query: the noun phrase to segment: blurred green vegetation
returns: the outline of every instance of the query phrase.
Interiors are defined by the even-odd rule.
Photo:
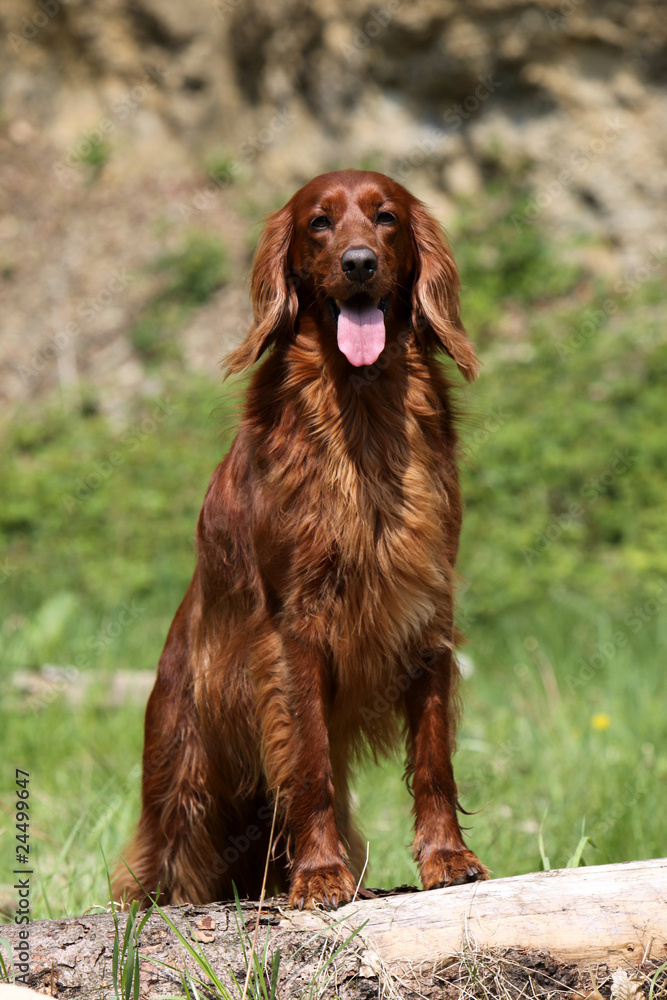
[[[241,179],[242,169],[237,159],[222,148],[213,151],[206,156],[204,160],[203,167],[210,178],[218,184],[222,186],[236,183]]]
[[[466,652],[475,665],[473,675],[461,683],[463,715],[454,765],[462,806],[472,814],[460,817],[469,845],[498,878],[542,869],[538,838],[541,823],[550,868],[565,867],[576,850],[582,832],[592,840],[583,853],[585,864],[602,864],[665,856],[664,811],[660,789],[667,778],[667,727],[664,710],[666,691],[664,652],[667,640],[667,622],[662,604],[658,615],[647,601],[641,627],[615,624],[603,610],[592,615],[590,608],[537,607],[520,618],[509,615],[486,626],[475,623]],[[411,858],[411,800],[401,780],[404,762],[399,758],[378,769],[371,764],[362,767],[356,785],[362,831],[371,841],[368,885],[419,884],[417,870]],[[573,633],[585,638],[583,646],[572,640]]]
[[[161,286],[131,329],[131,339],[134,347],[145,362],[154,363],[176,358],[181,355],[176,333],[194,309],[206,302],[217,289],[226,284],[229,278],[229,266],[227,250],[218,238],[205,233],[192,232],[178,251],[158,256],[149,269],[162,277]]]
[[[657,791],[667,776],[666,672],[664,666],[667,589],[667,451],[664,446],[667,341],[660,315],[661,291],[657,258],[627,277],[604,282],[588,272],[578,245],[555,245],[537,224],[517,226],[520,201],[502,190],[463,213],[453,240],[463,279],[463,314],[484,365],[478,382],[460,391],[466,510],[462,543],[460,617],[475,672],[463,684],[464,711],[456,769],[463,805],[470,810],[471,845],[497,877],[538,869],[540,823],[552,866],[566,865],[584,830],[593,840],[583,853],[586,863],[621,861],[664,854],[664,815]],[[121,430],[93,409],[66,414],[56,405],[34,406],[5,424],[0,450],[5,488],[0,514],[0,579],[3,763],[2,801],[12,810],[13,767],[31,770],[32,834],[41,889],[33,898],[35,916],[75,913],[106,899],[100,842],[109,858],[126,841],[138,811],[143,709],[110,705],[102,675],[121,669],[153,669],[194,565],[194,527],[210,474],[232,441],[242,385],[207,380],[163,367],[160,398],[138,399]],[[226,253],[213,238],[197,236],[178,254],[162,257],[155,266],[165,282],[146,314],[144,334],[132,333],[146,358],[162,361],[164,328],[175,344],[178,325],[226,279]],[[362,827],[371,839],[369,884],[411,882],[409,799],[398,762],[362,767],[357,783]],[[58,691],[31,703],[11,681],[16,670],[35,671],[45,663],[75,666],[94,681],[77,705]],[[10,826],[4,851],[14,848]]]
[[[90,169],[91,180],[96,180],[104,167],[111,157],[112,153],[112,146],[99,135],[88,135],[84,134],[75,146],[75,150],[78,154],[77,159],[82,163],[86,164]]]
[[[482,374],[465,401],[464,448],[470,458],[463,472],[467,510],[463,538],[462,565],[468,582],[472,615],[489,617],[552,601],[585,602],[622,616],[629,594],[649,595],[667,574],[667,517],[663,501],[667,470],[664,434],[667,349],[662,312],[664,265],[649,249],[645,261],[631,274],[605,283],[574,264],[577,247],[550,245],[537,225],[516,226],[512,219],[521,216],[521,204],[495,200],[496,222],[481,213],[464,217],[464,231],[455,244],[463,278],[463,314],[483,360]]]

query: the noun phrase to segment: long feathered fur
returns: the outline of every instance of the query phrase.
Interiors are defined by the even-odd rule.
[[[348,171],[316,178],[270,219],[257,251],[252,280],[255,320],[245,342],[228,358],[230,371],[247,369],[272,348],[252,377],[238,436],[210,482],[197,527],[198,562],[192,582],[170,630],[146,716],[142,818],[127,862],[148,893],[160,888],[164,902],[202,902],[231,896],[233,888],[256,897],[260,889],[263,857],[272,848],[271,888],[289,890],[292,905],[341,902],[352,895],[365,853],[351,815],[348,785],[352,760],[367,749],[377,754],[394,749],[402,727],[407,741],[407,769],[415,800],[415,851],[425,887],[487,876],[486,870],[464,844],[456,814],[458,802],[451,764],[456,720],[454,573],[461,519],[454,420],[448,384],[436,352],[444,349],[468,379],[476,375],[477,361],[459,317],[457,268],[438,225],[406,190],[379,174]],[[353,371],[336,344],[335,323],[323,294],[346,288],[338,260],[345,247],[362,241],[373,245],[379,260],[377,281],[387,284],[386,347],[376,366]],[[308,235],[309,217],[329,204],[336,232],[323,238]],[[390,234],[371,227],[373,205],[388,201],[397,215]],[[143,894],[122,868],[114,891],[128,900]],[[268,844],[274,796],[280,788],[280,841]]]

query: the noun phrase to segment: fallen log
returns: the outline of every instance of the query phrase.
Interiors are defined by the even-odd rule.
[[[404,982],[408,972],[418,986],[462,952],[513,949],[512,953],[549,953],[561,962],[582,965],[636,966],[651,959],[655,967],[667,958],[667,859],[545,872],[426,892],[403,893],[351,903],[333,913],[288,910],[282,900],[268,900],[262,912],[259,942],[271,962],[280,948],[279,996],[304,996],[315,977],[335,974],[337,996],[361,995],[351,991],[353,982],[394,977]],[[22,982],[55,996],[92,998],[109,994],[115,926],[109,913],[60,920],[32,922],[29,926],[27,973]],[[245,901],[238,911],[231,903],[166,908],[164,912],[189,942],[194,941],[223,979],[244,981],[246,967],[244,953],[255,924],[257,904]],[[149,917],[139,939],[142,996],[183,995],[178,972],[186,968],[199,979],[203,975],[169,924],[156,912]],[[0,938],[8,939],[17,968],[20,943],[19,928],[13,925],[0,928]],[[339,945],[356,930],[356,935],[323,973],[321,968]],[[127,916],[120,916],[122,934]],[[402,996],[418,995],[403,989]]]
[[[434,956],[455,954],[472,942],[483,948],[518,948],[529,951],[546,950],[565,963],[586,964],[595,962],[639,964],[645,955],[667,959],[667,858],[632,863],[554,870],[399,897],[395,896],[371,901],[359,908],[359,917],[368,921],[363,934],[387,964],[402,960],[420,962]],[[291,926],[306,929],[314,928],[322,917],[312,912],[290,914]]]

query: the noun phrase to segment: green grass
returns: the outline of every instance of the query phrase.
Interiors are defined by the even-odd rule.
[[[10,690],[3,700],[3,803],[8,809],[3,821],[3,873],[13,870],[16,843],[8,812],[13,808],[14,768],[30,771],[30,858],[36,873],[31,880],[32,917],[55,917],[104,906],[108,899],[101,848],[111,860],[135,818],[140,780],[139,768],[143,711],[138,706],[115,710],[106,705],[102,691],[90,696],[76,709],[63,703],[62,695],[32,710]],[[13,917],[11,883],[3,887],[7,914]],[[4,678],[5,691],[9,682]]]
[[[667,461],[664,443],[667,346],[659,314],[660,284],[656,278],[604,287],[534,227],[517,234],[510,221],[513,203],[504,192],[492,197],[485,222],[471,211],[454,241],[464,280],[464,315],[484,362],[482,377],[463,395],[464,491],[467,503],[461,554],[460,619],[476,671],[461,684],[464,710],[455,765],[470,843],[496,877],[541,869],[539,832],[552,867],[566,865],[584,834],[591,838],[582,855],[588,865],[664,854],[664,812],[659,795],[667,774],[666,672],[664,668],[667,580]],[[37,875],[33,883],[33,917],[73,914],[104,903],[108,894],[101,846],[112,866],[138,815],[143,708],[110,705],[102,674],[122,669],[154,669],[170,622],[193,572],[194,529],[208,479],[231,441],[238,404],[237,390],[178,372],[178,379],[166,366],[160,399],[138,400],[123,429],[113,428],[91,405],[79,414],[36,405],[5,426],[0,448],[5,498],[0,509],[0,639],[3,837],[3,873],[13,869],[14,767],[31,770],[31,836]],[[399,760],[361,768],[356,782],[361,828],[371,839],[368,885],[387,885],[417,881],[410,855],[410,803]],[[221,279],[222,257],[209,272],[205,254],[190,251],[162,260],[163,298],[181,319],[205,299]],[[44,664],[73,665],[92,682],[76,705],[59,691],[30,703],[11,682],[16,670],[35,671]],[[0,891],[8,916],[15,902],[9,881]]]
[[[544,819],[543,836],[552,867],[564,867],[576,849],[583,830],[594,842],[583,851],[586,864],[603,864],[664,855],[664,811],[659,790],[667,777],[667,725],[663,708],[667,690],[663,653],[667,632],[665,616],[648,621],[639,633],[625,627],[627,641],[590,674],[586,668],[598,643],[612,643],[612,623],[603,616],[596,620],[555,603],[548,613],[535,613],[521,620],[508,615],[508,622],[472,630],[467,654],[474,658],[475,673],[460,686],[464,709],[455,768],[462,805],[474,815],[462,818],[470,845],[498,878],[541,869],[538,832]],[[416,881],[416,869],[410,858],[409,798],[401,783],[402,763],[394,762],[377,771],[372,764],[364,768],[357,783],[362,830],[371,840],[370,886]],[[583,648],[571,640],[573,626],[590,640]]]

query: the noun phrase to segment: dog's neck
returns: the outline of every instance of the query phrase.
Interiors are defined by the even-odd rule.
[[[272,439],[287,452],[296,445],[317,450],[328,465],[354,457],[359,469],[371,477],[398,474],[408,460],[420,454],[426,464],[433,461],[432,453],[441,447],[443,435],[453,442],[455,436],[447,381],[438,361],[424,358],[409,330],[388,330],[387,346],[373,366],[353,367],[336,347],[335,327],[326,331],[305,317],[294,339],[278,345],[254,374],[246,414],[251,415],[253,429],[259,448]]]

